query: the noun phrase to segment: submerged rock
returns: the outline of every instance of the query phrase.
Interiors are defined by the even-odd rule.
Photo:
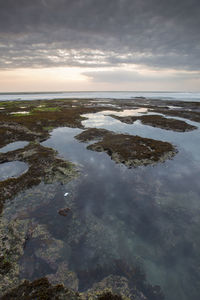
[[[1,252],[0,261],[0,297],[6,291],[14,287],[20,283],[19,274],[19,266],[18,261],[22,254],[23,254],[25,241],[26,241],[26,234],[28,226],[28,221],[23,221],[15,220],[11,222],[1,219],[0,224],[0,254]]]
[[[61,284],[68,288],[72,289],[74,291],[78,291],[78,284],[79,284],[77,276],[75,272],[69,270],[68,266],[66,262],[62,262],[59,266],[56,273],[47,275],[47,277],[50,283],[53,284]]]
[[[128,281],[125,277],[110,275],[99,282],[94,284],[93,287],[84,293],[83,292],[83,296],[85,296],[85,299],[102,299],[100,300],[112,299],[114,300],[131,299],[131,292],[129,288]],[[145,299],[147,298],[142,298]]]
[[[58,211],[59,215],[63,216],[67,216],[68,214],[71,210],[71,209],[67,207],[68,208],[63,208]]]

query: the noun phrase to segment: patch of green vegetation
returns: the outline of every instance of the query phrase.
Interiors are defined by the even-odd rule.
[[[4,106],[2,107],[7,106],[8,106],[8,107],[13,105],[16,103],[13,101],[2,101],[4,102],[0,102],[0,107]]]
[[[52,126],[44,126],[43,129],[44,131],[48,131],[48,132],[53,130],[55,128]]]
[[[36,111],[45,112],[53,112],[57,111],[55,112],[62,110],[58,107],[52,107],[40,106],[42,107],[37,107],[33,109],[33,112],[38,112]]]

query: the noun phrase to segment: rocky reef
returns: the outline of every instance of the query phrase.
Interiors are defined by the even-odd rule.
[[[32,282],[26,281],[25,281],[21,284],[12,290],[1,297],[2,300],[13,299],[22,299],[20,300],[37,299],[48,300],[52,299],[73,300],[78,300],[80,299],[79,295],[67,289],[62,285],[58,285],[52,286],[46,278],[41,278]]]
[[[184,121],[171,118],[166,118],[160,115],[151,115],[133,116],[129,116],[123,117],[112,115],[111,114],[112,117],[121,121],[122,122],[129,124],[133,124],[136,120],[139,120],[143,123],[141,124],[149,125],[153,127],[155,127],[167,130],[171,130],[179,132],[183,132],[190,131],[197,129],[197,127],[189,124],[188,123]]]
[[[77,139],[81,141],[90,141],[102,137],[101,140],[95,143],[88,146],[87,149],[100,152],[105,152],[117,163],[122,163],[129,167],[136,167],[141,165],[145,165],[152,164],[165,161],[167,159],[171,158],[175,155],[176,151],[173,145],[169,143],[147,138],[143,138],[138,136],[134,136],[125,134],[119,134],[109,131],[98,129],[91,128],[87,130],[76,136]]]
[[[9,143],[19,140],[36,141],[42,141],[48,138],[51,130],[58,127],[65,126],[75,128],[83,128],[82,122],[85,118],[81,115],[89,113],[93,113],[105,110],[108,107],[91,105],[89,100],[80,100],[78,101],[69,99],[65,100],[55,100],[51,102],[47,100],[25,101],[14,101],[0,102],[0,107],[2,108],[0,111],[0,147],[2,147]]]
[[[37,143],[31,143],[22,149],[20,149],[6,153],[0,153],[0,163],[14,161],[22,161],[28,164],[29,168],[27,172],[16,178],[10,178],[6,180],[0,182],[0,206],[2,210],[4,201],[9,198],[13,198],[17,193],[23,190],[31,187],[38,184],[42,181],[49,183],[54,181],[63,182],[67,182],[77,176],[77,172],[74,165],[69,162],[56,157],[57,152],[50,148],[44,147]]]

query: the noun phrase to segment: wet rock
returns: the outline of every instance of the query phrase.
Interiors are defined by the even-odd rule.
[[[110,131],[104,130],[102,140],[96,143],[89,145],[87,149],[99,152],[105,152],[117,163],[122,163],[129,167],[136,167],[142,165],[154,164],[158,162],[162,162],[174,156],[177,151],[176,150],[173,145],[167,142],[135,136],[124,134],[117,134]],[[76,137],[76,138],[85,139],[82,137],[87,137],[87,132],[91,132],[89,128],[85,133]],[[98,136],[98,130],[97,128],[95,131]],[[94,133],[92,136],[94,137]]]
[[[86,130],[81,132],[81,133],[74,137],[78,140],[82,142],[86,142],[94,140],[101,139],[104,137],[107,132],[108,131],[104,129],[90,128]]]

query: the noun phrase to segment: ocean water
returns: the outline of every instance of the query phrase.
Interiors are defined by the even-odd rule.
[[[178,152],[174,158],[163,163],[130,169],[121,164],[117,164],[105,153],[94,152],[87,149],[88,143],[81,143],[74,137],[83,130],[64,127],[53,130],[49,139],[41,143],[58,151],[59,156],[76,163],[80,171],[79,179],[64,185],[58,183],[46,185],[43,183],[18,195],[11,203],[6,202],[2,216],[10,221],[17,218],[21,220],[26,219],[31,223],[33,235],[27,242],[20,263],[20,276],[31,280],[44,276],[56,276],[59,280],[60,272],[65,267],[76,274],[79,280],[79,290],[83,291],[113,272],[113,266],[116,261],[122,261],[121,274],[124,277],[123,266],[138,264],[146,274],[149,284],[161,286],[167,300],[199,300],[200,290],[199,254],[200,248],[200,188],[199,184],[200,164],[200,153],[197,146],[200,130],[199,123],[189,121],[192,125],[196,125],[199,129],[189,132],[174,132],[152,127],[136,122],[130,125],[109,117],[108,112],[101,112],[87,115],[88,119],[83,121],[84,127],[92,127],[103,128],[117,132],[143,136],[170,142],[177,148]],[[59,216],[58,211],[64,207],[71,207],[71,213],[66,217]],[[65,192],[70,193],[65,197]]]
[[[92,92],[54,92],[56,93],[50,92],[26,93],[0,93],[0,101],[15,100],[26,100],[53,99],[76,98],[85,99],[92,98],[115,99],[129,99],[137,97],[143,97],[153,99],[173,100],[192,101],[200,101],[200,92],[159,92],[129,91],[121,91],[123,92],[107,91],[103,92],[97,91]]]

